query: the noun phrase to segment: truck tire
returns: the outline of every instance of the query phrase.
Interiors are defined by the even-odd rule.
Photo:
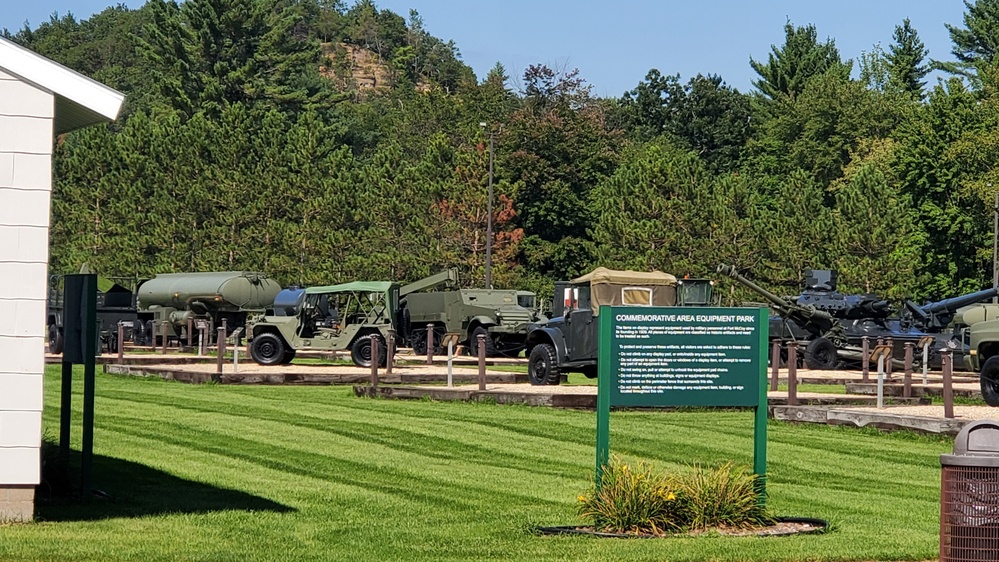
[[[980,382],[982,397],[989,406],[995,407],[999,406],[999,356],[993,356],[986,361],[981,368],[980,377]]]
[[[535,346],[532,350],[529,358],[528,371],[530,384],[535,385],[558,385],[560,382],[560,373],[558,368],[556,351],[552,345],[546,343],[542,343]]]
[[[835,369],[838,363],[837,349],[833,342],[825,338],[819,337],[809,342],[805,348],[804,357],[805,366],[810,369],[821,370],[830,370]]]
[[[294,358],[296,354],[296,350],[286,350],[282,358],[281,364],[290,364]]]
[[[63,338],[62,331],[54,324],[50,324],[48,328],[48,349],[50,354],[61,354],[63,350]]]
[[[486,328],[480,326],[474,329],[470,338],[468,347],[474,357],[478,357],[478,336],[481,334],[485,336],[485,357],[496,357],[498,354],[494,341]]]
[[[357,337],[351,347],[351,359],[356,366],[363,367],[370,367],[372,354],[371,345],[371,338],[366,334]],[[379,366],[385,366],[387,358],[387,352],[384,338],[378,336],[379,348]]]
[[[250,346],[250,354],[252,359],[257,363],[263,365],[275,365],[283,363],[286,352],[286,347],[280,337],[272,333],[264,333],[254,337]]]

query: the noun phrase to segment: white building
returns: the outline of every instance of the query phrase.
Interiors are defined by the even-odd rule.
[[[45,325],[50,199],[52,186],[51,157],[55,135],[115,119],[125,98],[122,94],[0,37],[0,520],[31,520],[34,512],[34,486],[40,482],[40,449],[42,433],[43,378],[44,358],[43,341]]]

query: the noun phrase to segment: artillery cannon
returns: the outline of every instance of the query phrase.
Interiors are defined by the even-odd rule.
[[[911,300],[906,301],[905,306],[908,316],[907,320],[924,331],[940,332],[953,322],[955,316],[960,308],[983,301],[999,295],[999,290],[991,288],[919,306]]]
[[[848,350],[847,335],[841,322],[830,312],[818,309],[814,305],[792,303],[766,290],[738,273],[734,266],[720,264],[717,269],[717,273],[726,275],[750,290],[766,299],[779,316],[770,318],[770,335],[779,337],[783,341],[807,341],[804,354],[804,360],[806,367],[814,369],[832,369],[838,364],[839,352]]]

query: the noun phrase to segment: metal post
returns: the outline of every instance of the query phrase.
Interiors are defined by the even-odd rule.
[[[448,388],[453,387],[453,351],[454,343],[453,338],[449,338],[448,341],[447,371],[447,384]]]
[[[950,419],[954,419],[953,402],[952,373],[952,351],[948,348],[940,349],[942,365],[943,387],[944,417]]]
[[[168,338],[167,336],[168,320],[163,320],[161,324],[161,354],[166,354],[167,342]]]
[[[207,354],[207,323],[203,322],[200,322],[198,327],[199,331],[198,353],[197,356],[201,357]]]
[[[62,368],[60,406],[60,437],[59,442],[60,458],[64,461],[68,463],[70,448],[71,422],[72,416],[72,390],[73,364],[63,361]]]
[[[117,361],[119,365],[123,363],[124,335],[124,325],[119,321],[117,325]]]
[[[228,336],[227,325],[227,321],[224,317],[221,324],[222,332],[222,339],[217,342],[217,346],[220,350],[224,348],[224,343]]]
[[[913,353],[915,345],[913,342],[905,342],[905,360],[903,388],[903,397],[907,398],[911,398],[911,387],[913,367]]]
[[[233,371],[234,373],[238,372],[239,360],[239,347],[234,344],[233,353]]]
[[[878,367],[877,390],[877,408],[882,409],[884,406],[883,394],[884,376],[885,375],[884,368],[885,356],[883,351],[879,351],[878,356]]]
[[[862,336],[862,382],[866,383],[869,382],[869,365],[870,359],[869,336]]]
[[[886,341],[885,345],[887,345],[889,349],[888,354],[886,361],[886,378],[890,380],[892,376],[893,372],[894,352],[894,344],[893,339],[889,337]]]
[[[485,352],[485,342],[486,334],[480,334],[477,337],[478,363],[478,382],[479,390],[482,391],[486,390],[485,357],[486,357]]]
[[[792,406],[797,404],[797,380],[796,376],[797,362],[797,341],[789,341],[787,345],[788,353],[788,392],[787,405]]]
[[[780,339],[775,339],[772,344],[771,363],[771,374],[770,391],[778,391],[779,375],[780,351]]]
[[[493,172],[494,150],[494,133],[490,132],[489,165],[488,197],[487,208],[487,228],[486,251],[485,280],[485,287],[492,290],[491,276],[492,255],[492,235],[493,225],[492,214],[493,192]]]
[[[434,335],[433,328],[433,324],[428,324],[427,327],[426,342],[427,340],[427,353],[426,364],[432,365],[433,361]]]
[[[926,341],[923,346],[922,369],[922,384],[927,385],[928,364],[929,350],[929,341]]]
[[[217,352],[216,371],[217,377],[216,382],[220,382],[223,371],[224,351],[225,330],[224,326],[220,326],[217,330]]]
[[[999,192],[996,191],[993,212],[994,223],[993,227],[993,288],[999,288]],[[992,300],[994,304],[999,303],[999,296],[994,296]],[[988,183],[988,187],[991,188],[991,183]]]
[[[149,342],[150,347],[152,347],[155,352],[156,345],[157,323],[153,320],[149,321],[150,332],[149,337],[150,337]]]
[[[192,347],[192,340],[193,322],[193,318],[188,317],[187,322],[187,331],[186,329],[187,337],[187,347],[190,348]]]
[[[386,375],[391,375],[393,371],[395,344],[395,330],[388,330],[386,348]]]
[[[379,338],[377,334],[370,334],[371,359],[370,382],[371,390],[371,394],[374,395],[376,391],[378,383],[378,366],[380,357],[379,354]]]

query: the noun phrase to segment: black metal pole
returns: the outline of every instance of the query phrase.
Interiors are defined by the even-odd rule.
[[[71,430],[72,386],[73,364],[63,360],[62,365],[61,396],[60,411],[60,428],[59,449],[61,458],[64,462],[69,460]]]
[[[488,191],[487,214],[486,262],[485,263],[485,285],[487,289],[492,289],[491,276],[491,271],[492,261],[491,256],[492,252],[493,226],[493,213],[492,209],[493,199],[493,187],[494,133],[490,132],[489,135],[490,142],[489,147],[489,168]]]
[[[84,381],[82,442],[81,453],[81,496],[89,499],[92,489],[93,450],[94,430],[95,388],[95,357],[93,352],[95,348],[98,334],[96,311],[96,292],[97,280],[96,275],[88,275],[85,284],[85,317],[83,337],[84,351]]]

